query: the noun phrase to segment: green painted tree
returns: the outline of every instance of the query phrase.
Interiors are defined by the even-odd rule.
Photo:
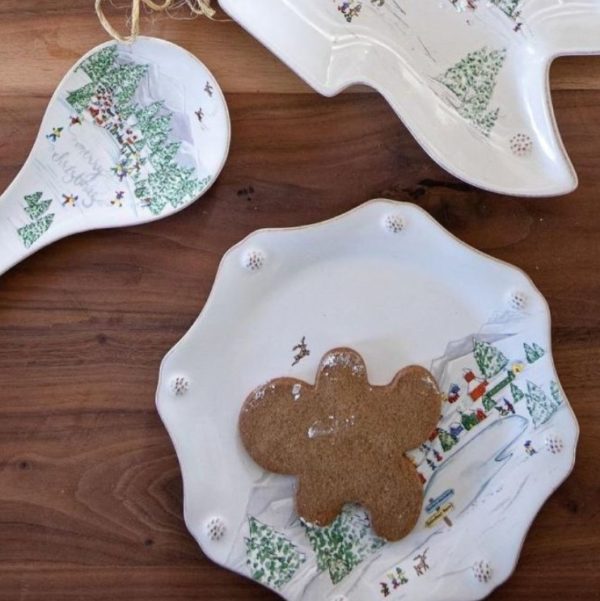
[[[46,214],[53,200],[42,200],[42,192],[38,192],[24,197],[26,205],[24,210],[32,221],[17,230],[18,234],[22,240],[25,247],[30,248],[50,227],[54,220],[54,214]]]
[[[519,7],[522,0],[491,0],[491,3],[497,7],[508,16],[512,18],[516,18],[519,13]]]
[[[550,386],[550,391],[553,402],[556,409],[561,405],[563,401],[563,397],[560,388],[559,384],[555,381],[551,381]]]
[[[454,94],[458,112],[475,125],[486,135],[490,134],[498,118],[499,108],[488,110],[489,105],[494,92],[498,76],[503,66],[506,56],[506,50],[489,50],[486,46],[478,50],[470,53],[439,77],[438,81]]]
[[[518,386],[513,383],[511,383],[510,388],[513,399],[515,403],[517,403],[521,401],[525,396],[525,394]]]
[[[329,527],[318,527],[302,521],[309,541],[316,555],[318,569],[322,572],[327,571],[333,584],[337,584],[348,575],[366,558],[385,544],[383,540],[375,536],[372,531],[368,514],[357,506],[347,505]]]
[[[126,174],[122,175],[115,167],[116,174],[134,179],[136,197],[154,214],[159,214],[168,204],[175,208],[194,198],[207,186],[211,178],[207,177],[201,181],[196,177],[195,170],[177,164],[176,159],[181,143],[169,140],[173,115],[165,109],[164,103],[159,101],[144,107],[133,102],[133,97],[148,69],[147,65],[140,65],[133,63],[120,63],[116,45],[112,45],[87,58],[79,67],[92,81],[69,94],[67,100],[78,113],[93,108],[94,96],[101,99],[95,105],[100,114],[96,121],[113,137],[120,147],[119,165],[126,166]]]
[[[484,395],[482,403],[484,408],[486,412],[488,412],[492,411],[497,404],[495,400],[494,400],[492,396],[485,394],[487,395]]]
[[[528,343],[524,343],[524,349],[526,357],[527,362],[531,364],[535,362],[545,355],[545,351],[535,342],[530,345]]]
[[[93,97],[96,92],[97,87],[94,83],[90,83],[69,93],[67,97],[67,101],[74,109],[78,113],[82,113],[86,108],[90,106]]]
[[[130,103],[142,79],[146,74],[148,69],[147,65],[127,64],[117,65],[112,69],[107,72],[105,76],[101,79],[101,83],[112,90],[117,106],[126,105]]]
[[[180,149],[181,143],[177,142],[171,142],[173,143],[163,144],[152,153],[150,157],[150,162],[157,171],[167,168],[173,163],[176,156]]]
[[[162,147],[167,139],[171,129],[171,114],[156,116],[143,123],[138,122],[138,126],[141,132],[143,139],[149,148],[152,155],[154,153]]]
[[[101,82],[105,76],[113,67],[117,59],[117,48],[116,44],[111,44],[103,49],[90,55],[87,59],[82,62],[78,69],[86,73],[92,82],[97,83]]]
[[[557,410],[560,405],[554,398],[548,398],[542,388],[528,380],[527,385],[528,390],[526,394],[528,411],[533,421],[535,428],[547,422]]]
[[[247,562],[252,578],[275,589],[280,589],[291,580],[300,567],[306,560],[306,556],[292,542],[279,532],[254,518],[249,517],[249,537],[245,539],[246,546]]]
[[[508,362],[508,358],[498,349],[492,345],[484,341],[474,340],[474,346],[473,353],[478,366],[484,377],[491,378],[495,376],[507,366]]]
[[[180,167],[173,163],[158,171],[151,173],[147,179],[140,182],[135,191],[137,197],[148,199],[148,206],[153,214],[159,214],[169,203],[174,209],[201,192],[208,182],[208,178],[201,182],[195,178],[193,170]]]
[[[129,64],[118,64],[117,45],[112,45],[96,53],[84,60],[77,70],[82,70],[92,81],[81,88],[68,93],[67,102],[80,113],[88,107],[92,98],[96,92],[110,90],[114,96],[115,103],[125,106],[129,104],[148,68],[147,65]]]
[[[80,88],[69,93],[67,97],[67,102],[79,113],[83,112],[90,104],[93,97],[102,85],[102,80],[113,66],[117,58],[117,49],[116,45],[113,45],[93,54],[81,63],[77,70],[81,70],[90,78],[91,82]]]
[[[37,219],[46,213],[52,202],[52,199],[45,200],[41,200],[42,196],[42,192],[38,192],[31,195],[28,195],[24,197],[26,204],[25,210],[31,219]]]
[[[437,431],[438,432],[438,436],[443,451],[446,452],[450,450],[458,441],[457,437],[452,435],[447,431],[439,427]]]
[[[18,229],[18,233],[22,240],[26,248],[29,248],[49,229],[53,222],[54,218],[54,214],[50,214],[26,225]]]

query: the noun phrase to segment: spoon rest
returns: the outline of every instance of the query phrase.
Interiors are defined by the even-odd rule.
[[[567,193],[577,187],[577,176],[561,142],[551,106],[548,76],[550,62],[559,55],[600,53],[600,0],[302,0],[262,0],[258,3],[241,0],[219,0],[225,11],[285,62],[322,95],[333,96],[352,84],[362,83],[379,90],[428,154],[452,174],[481,188],[512,195],[547,196]]]
[[[0,198],[0,275],[37,250],[61,238],[87,230],[138,224],[166,217],[188,206],[210,187],[222,169],[229,149],[230,123],[225,99],[215,79],[204,65],[190,53],[171,43],[143,36],[131,45],[108,42],[93,49],[68,72],[51,99],[32,150],[19,174]]]

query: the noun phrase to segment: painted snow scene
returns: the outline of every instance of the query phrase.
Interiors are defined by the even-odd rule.
[[[141,38],[132,45],[109,43],[97,48],[81,60],[59,86],[48,108],[32,152],[19,177],[7,192],[11,201],[3,203],[1,218],[8,221],[15,238],[13,244],[29,252],[74,231],[131,224],[164,217],[184,207],[201,195],[212,183],[224,161],[229,141],[228,114],[220,89],[207,69],[191,55],[172,44],[149,38]]]
[[[197,323],[163,361],[157,397],[158,410],[175,444],[184,479],[186,523],[206,554],[218,563],[262,583],[289,601],[403,599],[430,601],[471,601],[485,596],[512,574],[525,535],[541,506],[572,469],[578,433],[577,422],[560,385],[552,360],[548,308],[543,298],[521,271],[474,251],[453,238],[417,206],[389,201],[372,201],[336,219],[311,227],[257,232],[226,254],[209,301]],[[295,513],[295,478],[264,472],[245,452],[237,431],[238,413],[248,393],[260,384],[283,375],[314,383],[321,355],[337,345],[348,345],[364,357],[370,382],[385,386],[400,368],[415,363],[431,370],[444,395],[439,422],[427,441],[407,454],[420,474],[425,495],[416,529],[399,542],[389,543],[373,534],[367,510],[350,502],[330,526],[320,527],[305,522]],[[226,534],[217,540],[205,524],[218,516]],[[170,384],[185,375],[190,384],[183,395],[174,394]],[[247,256],[262,256],[259,266],[245,269]]]
[[[414,596],[424,589],[442,600],[441,591],[458,579],[478,590],[477,561],[490,565],[489,583],[499,540],[488,541],[488,532],[501,526],[515,527],[515,519],[526,519],[522,506],[531,504],[537,495],[536,479],[547,477],[540,472],[552,470],[558,454],[574,444],[574,429],[561,427],[561,412],[569,413],[547,351],[509,318],[506,322],[490,324],[466,338],[449,343],[445,354],[431,362],[431,370],[447,393],[440,422],[428,441],[410,454],[421,475],[425,493],[421,519],[411,535],[399,543],[388,544],[372,532],[367,511],[350,503],[330,527],[320,528],[304,522],[294,513],[294,481],[266,474],[253,489],[247,509],[248,521],[241,526],[236,547],[227,563],[280,593],[287,599],[328,599],[337,594],[349,599],[431,599],[435,598]]]
[[[600,53],[600,4],[594,0],[386,0],[306,0],[300,3],[289,0],[266,0],[269,23],[242,0],[222,0],[227,12],[286,62],[318,91],[330,97],[352,84],[366,84],[381,92],[429,155],[456,176],[475,185],[501,193],[542,196],[570,192],[577,184],[576,176],[560,140],[553,118],[547,79],[548,64],[559,54]]]

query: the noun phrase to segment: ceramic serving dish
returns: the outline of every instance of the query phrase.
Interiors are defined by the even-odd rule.
[[[523,272],[464,245],[415,205],[377,199],[328,222],[300,228],[258,231],[230,250],[222,261],[210,298],[195,324],[162,362],[156,404],[175,446],[183,474],[185,523],[204,551],[215,562],[266,585],[288,600],[318,601],[331,599],[353,601],[409,598],[415,601],[471,601],[483,597],[507,578],[515,567],[524,537],[541,505],[572,470],[578,433],[577,422],[560,386],[552,360],[549,311],[545,300]],[[276,377],[289,376],[313,383],[320,359],[329,348],[349,346],[364,356],[371,384],[386,384],[403,365],[416,364],[431,369],[445,395],[441,419],[430,440],[410,453],[424,485],[424,502],[418,525],[408,537],[392,545],[374,536],[368,515],[359,507],[349,505],[329,528],[316,528],[299,520],[294,508],[294,478],[265,473],[249,457],[240,442],[237,426],[240,409],[250,391]]]
[[[94,48],[72,67],[59,85],[50,101],[29,157],[14,181],[0,197],[0,275],[21,260],[52,242],[78,232],[100,228],[128,226],[164,218],[188,206],[207,191],[220,173],[229,150],[230,122],[225,98],[212,74],[197,58],[179,46],[156,38],[140,37],[133,44],[106,43]]]
[[[550,61],[562,54],[600,53],[600,0],[302,0],[219,0],[224,9],[319,92],[331,97],[352,84],[364,83],[380,91],[430,156],[455,176],[482,188],[506,194],[544,196],[568,193],[577,186],[577,177],[561,142],[551,106],[548,77]]]

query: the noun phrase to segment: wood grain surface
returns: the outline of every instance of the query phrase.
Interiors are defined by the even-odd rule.
[[[581,181],[578,191],[562,198],[529,200],[492,195],[456,181],[430,160],[379,96],[361,87],[331,100],[318,96],[235,24],[144,18],[143,32],[174,41],[198,55],[221,81],[231,108],[233,138],[230,159],[220,178],[207,196],[179,215],[142,227],[82,234],[60,242],[36,254],[0,278],[0,600],[223,600],[269,600],[277,596],[208,562],[187,532],[182,517],[182,485],[174,450],[153,406],[160,359],[191,325],[209,293],[220,257],[230,246],[258,227],[306,224],[332,217],[373,197],[382,196],[417,202],[462,240],[528,271],[549,302],[553,317],[554,357],[561,380],[581,424],[576,470],[543,507],[526,539],[515,575],[489,597],[495,601],[600,599],[600,522],[597,460],[600,442],[600,57],[561,58],[552,68],[553,99],[559,125]],[[0,189],[7,187],[26,157],[47,102],[60,78],[80,55],[106,38],[87,0],[2,0],[0,7]],[[252,195],[239,193],[252,185]]]

